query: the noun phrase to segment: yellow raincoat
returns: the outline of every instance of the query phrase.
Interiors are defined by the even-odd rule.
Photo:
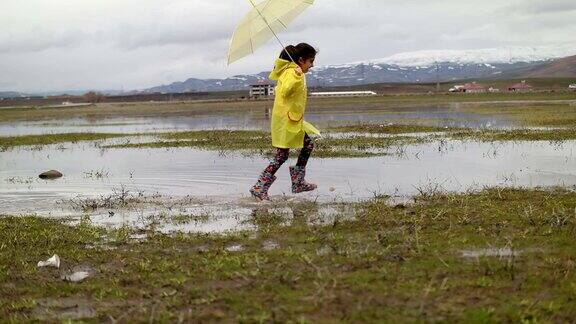
[[[320,135],[320,132],[311,124],[305,121],[303,117],[306,109],[307,95],[306,79],[304,74],[297,75],[294,69],[298,67],[295,63],[282,59],[277,59],[274,70],[270,74],[269,79],[277,81],[277,85],[275,89],[275,98],[271,121],[271,128],[272,146],[279,148],[302,148],[304,140],[304,133]]]

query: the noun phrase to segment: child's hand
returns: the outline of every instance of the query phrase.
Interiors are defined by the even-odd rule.
[[[301,66],[300,68],[299,66],[295,68],[295,71],[298,76],[301,76],[303,72],[301,68]]]

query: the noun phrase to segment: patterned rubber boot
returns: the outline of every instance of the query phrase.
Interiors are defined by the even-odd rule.
[[[315,190],[318,186],[315,184],[308,183],[304,180],[305,174],[305,167],[295,166],[291,166],[289,169],[292,182],[292,193],[298,193],[305,192]]]
[[[261,201],[269,201],[270,199],[268,195],[268,191],[273,182],[277,179],[275,176],[268,172],[264,171],[261,175],[256,183],[250,190],[251,195],[255,198]]]

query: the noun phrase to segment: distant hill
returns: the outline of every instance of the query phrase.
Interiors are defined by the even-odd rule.
[[[268,80],[268,76],[269,72],[263,72],[253,75],[240,75],[222,79],[204,79],[190,78],[184,81],[171,83],[171,84],[154,87],[147,89],[138,91],[134,91],[134,93],[153,93],[157,92],[164,93],[202,92],[231,91],[243,90],[248,89],[249,85],[256,82]]]
[[[518,79],[519,78],[527,79],[532,78],[576,78],[576,56],[571,56],[569,57],[563,58],[530,66],[521,67],[519,68],[510,70],[498,76],[498,78],[505,78],[509,79],[514,78]]]
[[[319,67],[312,70],[307,76],[308,87],[331,87],[350,86],[380,83],[400,83],[405,84],[412,83],[416,84],[436,82],[446,82],[467,79],[480,79],[495,78],[504,73],[524,68],[531,68],[544,62],[488,63],[468,63],[440,62],[431,66],[402,66],[386,64],[368,63],[357,63],[348,65]],[[157,93],[206,92],[247,90],[251,84],[268,80],[268,71],[253,75],[239,75],[224,79],[201,79],[191,78],[184,81],[133,92],[134,93]]]
[[[17,92],[9,91],[3,91],[5,92],[0,92],[0,98],[4,98],[2,99],[9,98],[15,98],[24,97],[25,95],[21,93]]]
[[[329,87],[350,86],[381,83],[412,83],[416,84],[440,82],[450,82],[458,80],[505,79],[551,77],[571,77],[576,75],[574,57],[568,55],[576,55],[576,46],[567,46],[538,48],[530,47],[501,48],[461,51],[422,51],[397,54],[389,57],[363,62],[315,67],[307,76],[308,86],[313,87]],[[201,79],[193,78],[183,81],[138,91],[138,93],[165,93],[230,91],[247,90],[250,84],[266,80],[269,72],[265,71],[254,75],[239,75],[223,79]]]
[[[429,66],[404,66],[370,63],[359,63],[351,65],[317,67],[307,75],[308,87],[336,87],[386,83],[411,84],[419,84],[439,82],[451,82],[459,80],[478,80],[487,79],[518,78],[527,71],[532,71],[550,62],[540,61],[536,62],[490,63],[466,63],[442,62]],[[247,90],[251,84],[268,80],[268,71],[253,75],[240,75],[224,79],[201,79],[191,78],[187,80],[134,92],[135,93],[157,93],[207,92]]]

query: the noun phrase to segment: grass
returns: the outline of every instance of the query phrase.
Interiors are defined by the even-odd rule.
[[[500,141],[540,141],[559,142],[576,140],[576,128],[568,127],[556,129],[518,129],[508,130],[486,129],[448,128],[434,126],[389,124],[385,125],[365,124],[331,127],[323,138],[315,141],[314,158],[360,158],[402,153],[407,145],[421,144],[441,140],[468,140],[489,142]],[[150,134],[158,138],[150,142],[103,145],[102,148],[112,149],[189,148],[217,151],[222,154],[237,153],[249,156],[270,156],[274,154],[269,133],[261,131],[238,131],[216,130],[212,131],[199,131]],[[41,147],[45,145],[70,142],[93,141],[131,136],[136,136],[131,134],[74,133],[68,134],[34,135],[14,137],[0,137],[0,150],[5,151],[11,148],[22,146]],[[100,178],[107,176],[102,170],[93,170],[85,173],[85,177]],[[439,133],[423,136],[409,136],[417,133]],[[291,155],[296,155],[299,150],[291,150]],[[379,136],[366,135],[374,134]]]
[[[556,129],[534,130],[525,129],[511,130],[468,130],[451,133],[447,135],[450,138],[460,140],[471,140],[488,142],[501,141],[538,141],[561,142],[572,140],[576,140],[576,128],[571,128],[567,129]]]
[[[198,131],[162,134],[157,142],[124,144],[104,146],[106,148],[174,148],[191,147],[201,149],[218,151],[223,153],[230,152],[239,152],[249,155],[272,155],[272,151],[270,133],[259,131]],[[382,138],[355,135],[344,138],[336,138],[328,135],[324,138],[316,141],[314,154],[316,158],[353,157],[368,157],[388,154],[389,149],[415,143],[422,143],[425,139],[403,136],[397,136]]]
[[[72,208],[79,211],[86,212],[94,211],[100,209],[108,209],[125,208],[138,203],[143,203],[147,197],[144,197],[143,192],[132,192],[126,186],[122,185],[119,187],[112,188],[112,193],[108,195],[102,195],[96,198],[74,198],[69,201]]]
[[[99,179],[108,178],[110,175],[109,171],[104,170],[104,168],[97,170],[91,170],[83,173],[85,178]]]
[[[33,135],[0,137],[0,150],[5,151],[11,148],[22,146],[39,146],[63,143],[74,143],[82,141],[95,141],[129,136],[131,135],[99,133],[66,133],[62,134],[55,134]]]
[[[501,104],[497,106],[489,105],[465,105],[461,107],[462,111],[472,112],[478,114],[501,118],[505,118],[516,121],[519,125],[530,126],[559,127],[565,127],[576,126],[576,103],[568,104],[562,103],[551,104],[539,103],[537,104],[523,105]]]
[[[538,129],[525,129],[525,128],[509,130],[489,129],[454,128],[408,124],[410,125],[389,124],[385,125],[369,124],[362,124],[334,127],[330,131],[343,132],[369,133],[380,134],[397,134],[420,133],[436,133],[440,132],[442,134],[433,134],[422,139],[423,143],[434,139],[439,140],[451,139],[458,140],[471,140],[488,142],[499,141],[538,141],[561,142],[571,140],[576,140],[576,127],[567,127],[567,125],[573,126],[569,119],[563,120],[564,124],[562,128]],[[532,116],[533,121],[538,120],[542,121],[543,116]],[[561,121],[561,115],[566,113],[561,111],[554,117]],[[548,123],[553,117],[542,123],[542,125]],[[549,123],[557,126],[559,123]],[[546,114],[552,113],[547,110]]]
[[[434,126],[430,126],[414,124],[402,125],[404,124],[358,124],[354,125],[349,125],[333,127],[328,130],[335,132],[351,132],[364,133],[387,134],[402,134],[419,133],[452,131],[457,130],[457,128],[453,128]]]
[[[433,126],[413,125],[387,125],[358,124],[331,128],[323,138],[315,141],[314,158],[359,158],[401,153],[407,145],[428,143],[437,140],[451,139],[455,140],[496,141],[540,141],[561,142],[576,139],[576,128],[495,130],[491,129],[446,128]],[[238,131],[217,130],[213,131],[198,131],[157,134],[149,134],[158,138],[150,142],[103,145],[102,148],[112,149],[189,148],[217,151],[222,154],[237,153],[249,156],[270,156],[274,154],[269,133],[261,131]],[[58,134],[11,137],[0,137],[0,149],[4,151],[14,147],[23,146],[41,147],[48,144],[98,140],[131,136],[135,134],[118,134],[76,133],[74,134]],[[99,179],[108,176],[103,170],[93,170],[85,173],[86,177]],[[440,133],[423,136],[409,136],[417,133]],[[291,150],[291,154],[296,155],[299,150]],[[367,134],[384,135],[380,136],[365,135]]]
[[[145,241],[130,238],[143,232],[128,228],[113,230],[94,227],[86,220],[73,228],[57,220],[34,217],[0,217],[0,317],[9,322],[40,320],[58,321],[83,316],[62,306],[73,301],[78,309],[93,309],[85,318],[90,321],[155,322],[193,321],[370,322],[380,321],[417,322],[441,321],[454,322],[570,322],[576,315],[573,307],[576,257],[572,242],[576,227],[576,193],[561,189],[539,190],[505,189],[499,188],[464,194],[429,193],[419,196],[414,204],[389,206],[383,198],[351,206],[356,209],[356,219],[337,218],[332,224],[310,226],[306,220],[310,206],[295,206],[294,219],[284,220],[266,213],[254,213],[255,233],[243,232],[222,235],[178,234],[166,235],[147,230]],[[97,274],[83,282],[74,284],[60,280],[60,272],[79,264],[91,266]],[[511,249],[519,254],[503,257],[464,258],[462,251],[478,250],[491,247]],[[63,261],[62,269],[38,269],[36,263],[58,253]],[[276,242],[276,248],[264,249],[266,242]],[[236,245],[243,247],[236,251],[228,247]]]

